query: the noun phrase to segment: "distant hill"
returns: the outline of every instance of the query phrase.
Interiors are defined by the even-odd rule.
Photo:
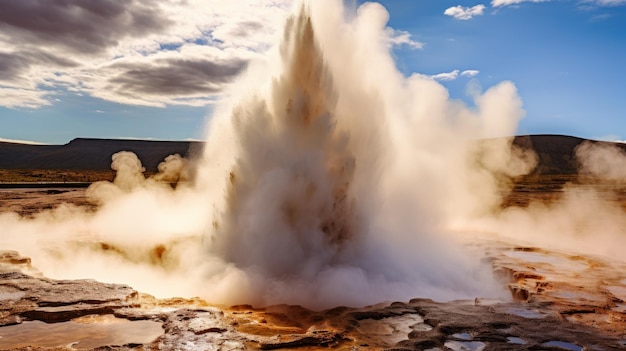
[[[538,157],[538,163],[536,169],[531,173],[536,174],[576,174],[578,169],[578,164],[575,153],[575,148],[585,141],[601,144],[609,144],[617,146],[626,152],[626,144],[584,139],[576,137],[560,135],[525,135],[515,137],[513,144],[521,147],[525,149],[530,149],[534,150]]]
[[[147,171],[156,171],[158,164],[169,155],[177,153],[186,157],[199,154],[203,146],[203,142],[165,141],[127,140],[115,139],[95,139],[77,138],[64,145],[35,145],[0,142],[0,169],[57,169],[80,170],[109,170],[113,153],[121,151],[131,151],[137,154]],[[525,135],[515,137],[514,144],[523,148],[533,150],[538,154],[539,164],[532,174],[576,174],[578,165],[575,155],[575,148],[587,139],[561,135]],[[613,144],[621,148],[626,152],[626,144],[597,141],[590,141],[596,143]]]
[[[77,138],[64,145],[35,145],[0,142],[0,169],[57,169],[80,170],[106,170],[110,169],[112,155],[120,151],[132,151],[138,156],[147,171],[156,171],[158,164],[171,154],[179,154],[186,157],[200,153],[203,143],[199,142],[127,140],[115,139],[97,139]]]

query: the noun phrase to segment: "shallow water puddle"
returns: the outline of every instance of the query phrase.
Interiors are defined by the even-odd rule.
[[[79,349],[88,349],[108,345],[122,345],[130,343],[144,344],[152,341],[164,333],[160,322],[150,321],[130,321],[126,319],[117,318],[111,315],[103,316],[88,316],[66,322],[48,324],[40,321],[30,321],[17,325],[8,326],[0,328],[0,348],[13,348],[29,346],[48,347],[56,347],[66,345]]]
[[[457,334],[453,334],[452,337],[463,340],[471,340],[472,338],[471,334],[469,333],[455,333]]]
[[[481,351],[485,349],[486,345],[485,343],[477,341],[446,341],[444,346],[454,351]]]
[[[525,308],[511,308],[507,310],[508,313],[529,319],[541,319],[546,317],[546,315],[534,310]]]
[[[572,343],[560,341],[552,341],[541,344],[541,346],[548,347],[554,347],[559,348],[564,350],[575,351],[582,351],[583,347],[577,345]]]
[[[527,343],[526,342],[524,339],[517,337],[507,337],[507,342],[513,344],[523,345]]]

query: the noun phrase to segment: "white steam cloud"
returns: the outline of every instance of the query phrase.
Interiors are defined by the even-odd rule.
[[[115,181],[96,183],[87,190],[90,198],[101,206],[94,212],[66,205],[27,219],[12,213],[0,214],[0,247],[21,250],[49,277],[86,278],[128,283],[137,289],[160,296],[199,296],[218,304],[250,303],[255,304],[293,303],[319,308],[340,305],[361,305],[388,300],[405,300],[419,296],[441,300],[504,294],[500,284],[493,281],[490,268],[468,253],[452,230],[464,225],[500,230],[514,213],[492,217],[501,202],[500,192],[510,178],[531,171],[535,161],[534,156],[511,147],[510,139],[524,113],[514,84],[505,81],[475,96],[475,106],[470,107],[449,98],[447,90],[434,79],[418,74],[405,78],[395,66],[389,47],[388,13],[379,3],[364,3],[352,17],[346,14],[341,1],[320,0],[299,6],[286,24],[281,42],[265,61],[253,61],[234,87],[229,100],[221,104],[211,119],[205,151],[191,175],[187,161],[178,156],[169,156],[154,177],[145,179],[141,163],[133,153],[115,154],[112,167],[118,171]]]
[[[578,165],[578,175],[575,181],[564,184],[559,201],[549,203],[538,201],[531,202],[527,208],[511,207],[481,218],[477,217],[461,225],[464,230],[473,230],[496,233],[510,241],[522,244],[589,254],[603,255],[619,261],[624,261],[623,249],[626,245],[626,237],[623,230],[626,226],[625,208],[620,204],[624,200],[619,198],[619,193],[623,190],[626,177],[626,153],[616,143],[585,141],[575,148],[575,154]]]
[[[618,181],[626,179],[626,152],[622,149],[613,144],[607,143],[599,143],[585,142],[576,148],[576,156],[580,163],[579,171],[584,175],[592,176],[597,179],[612,181]]]

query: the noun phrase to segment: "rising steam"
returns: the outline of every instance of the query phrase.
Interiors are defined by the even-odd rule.
[[[205,242],[209,252],[243,271],[246,282],[255,288],[247,299],[275,302],[289,301],[307,305],[360,304],[385,299],[405,299],[411,296],[427,296],[444,299],[494,293],[488,272],[466,256],[452,239],[443,234],[448,215],[479,212],[495,204],[500,178],[529,170],[510,151],[508,140],[499,139],[491,144],[475,145],[476,137],[511,135],[523,113],[513,85],[505,81],[477,98],[475,110],[449,101],[446,90],[433,80],[417,74],[407,79],[399,75],[388,52],[387,12],[379,4],[362,5],[353,21],[346,23],[340,3],[331,1],[304,7],[287,22],[276,60],[249,69],[256,90],[250,95],[245,78],[240,84],[243,93],[214,117],[209,134],[202,184],[215,184],[215,175],[223,177],[212,198],[224,196],[214,209]],[[231,158],[223,161],[219,156],[225,148],[233,151]],[[487,195],[488,199],[475,200],[479,194]],[[269,83],[259,89],[258,81]]]
[[[623,248],[626,247],[626,236],[623,231],[626,226],[625,208],[621,205],[623,199],[618,197],[623,188],[626,177],[626,153],[614,143],[585,141],[575,148],[575,155],[578,166],[578,181],[565,184],[561,192],[560,200],[554,203],[531,202],[527,208],[511,207],[503,211],[471,220],[463,224],[463,228],[497,233],[510,241],[547,248],[602,255],[620,261],[624,260]],[[598,187],[591,187],[587,184],[602,184]]]
[[[49,277],[87,278],[126,283],[157,296],[200,296],[213,303],[250,303],[254,304],[295,303],[311,307],[366,304],[389,300],[429,297],[441,300],[502,294],[486,266],[466,251],[450,230],[464,224],[488,229],[501,228],[508,214],[492,217],[501,200],[501,190],[512,177],[531,171],[535,157],[511,147],[510,139],[524,113],[514,84],[505,81],[476,96],[472,108],[450,99],[445,88],[429,77],[418,74],[407,77],[398,72],[389,50],[388,13],[379,3],[364,3],[354,14],[346,12],[341,1],[319,0],[299,6],[286,23],[280,43],[265,61],[254,61],[210,120],[206,148],[193,176],[188,173],[187,161],[172,155],[159,168],[160,174],[146,180],[140,161],[131,153],[115,154],[116,181],[93,184],[87,193],[100,207],[94,213],[66,205],[28,220],[13,214],[0,214],[3,247],[21,250]],[[193,182],[173,189],[168,183],[191,178]]]

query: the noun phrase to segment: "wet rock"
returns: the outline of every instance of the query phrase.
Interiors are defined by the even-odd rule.
[[[109,314],[117,309],[136,305],[137,292],[125,285],[109,284],[100,283],[92,280],[54,280],[41,277],[34,277],[20,271],[22,265],[31,263],[14,252],[2,252],[0,256],[4,258],[4,262],[11,262],[0,267],[0,325],[7,325],[19,323],[23,320],[38,320],[49,323],[66,321],[89,314]]]
[[[186,309],[182,309],[169,313],[164,325],[165,334],[149,345],[145,345],[150,349],[167,350],[246,350],[246,343],[248,339],[236,331],[224,318],[224,314],[220,311],[216,309],[192,310]]]
[[[314,350],[332,349],[356,351],[375,350],[399,351],[436,349],[443,350],[469,349],[492,350],[560,350],[562,346],[603,350],[622,350],[626,344],[626,309],[620,307],[626,297],[626,280],[623,269],[617,269],[606,262],[544,251],[493,245],[489,262],[509,280],[502,283],[518,286],[528,295],[522,300],[499,300],[475,299],[442,303],[420,298],[405,302],[386,303],[360,308],[339,307],[323,311],[312,311],[299,306],[280,305],[258,308],[247,305],[219,308],[199,299],[157,299],[149,295],[139,294],[127,286],[101,283],[89,280],[60,281],[29,275],[25,269],[30,265],[15,252],[2,256],[0,274],[0,326],[21,323],[26,320],[59,322],[87,315],[108,314],[134,321],[155,321],[163,324],[163,334],[144,344],[106,345],[92,350],[247,350],[251,349]],[[17,350],[45,350],[38,345]],[[558,264],[565,264],[565,271],[559,271]],[[69,349],[61,344],[57,349]]]
[[[326,347],[337,342],[341,339],[341,335],[328,331],[316,331],[308,333],[302,334],[279,335],[268,338],[261,338],[258,342],[259,347],[264,350],[269,350],[309,346],[322,346]]]

